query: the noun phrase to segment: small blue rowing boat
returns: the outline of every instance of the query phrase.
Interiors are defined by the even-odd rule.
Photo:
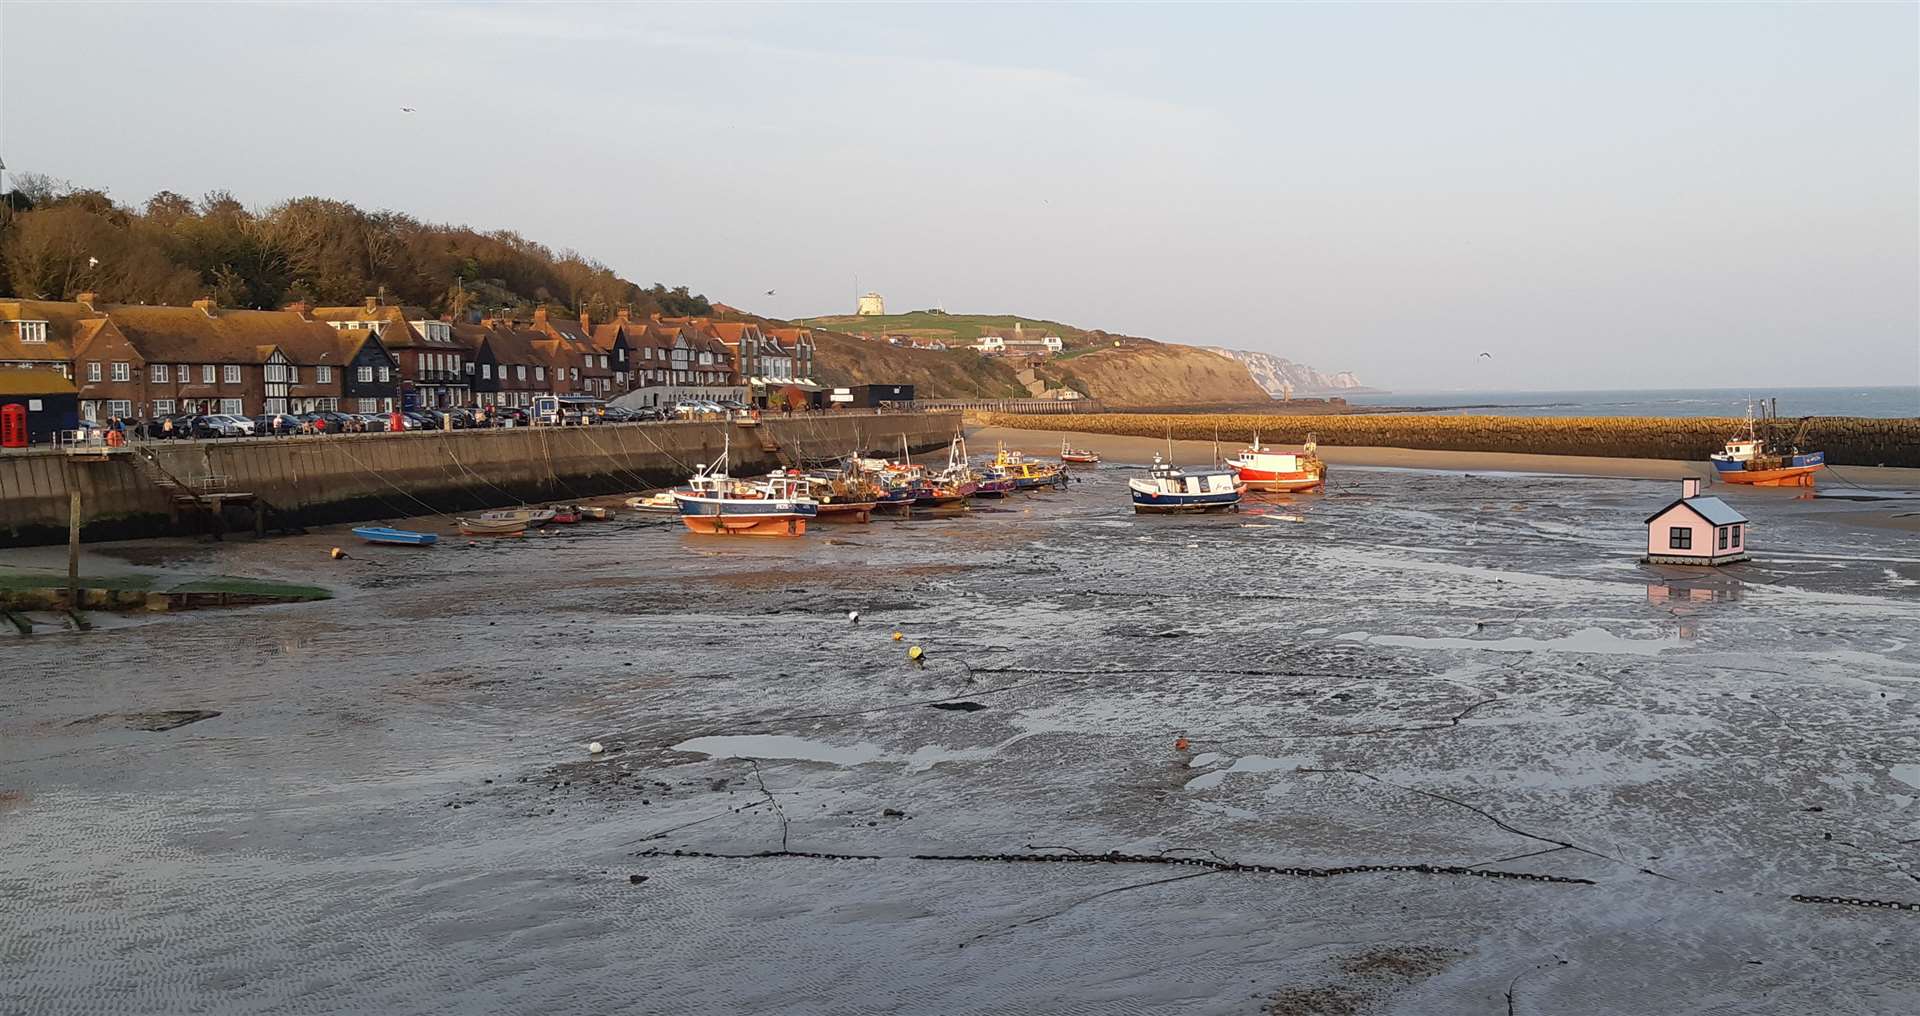
[[[352,529],[353,534],[369,543],[414,546],[431,546],[437,542],[436,534],[373,526],[363,526]]]

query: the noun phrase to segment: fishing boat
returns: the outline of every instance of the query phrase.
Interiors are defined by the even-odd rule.
[[[804,478],[808,495],[817,502],[817,519],[821,522],[839,521],[861,523],[869,521],[872,513],[885,492],[879,484],[862,472],[851,470],[822,470],[807,474]]]
[[[519,508],[483,512],[475,516],[476,520],[486,522],[519,522],[523,527],[542,524],[552,521],[556,514],[556,510],[544,508]]]
[[[1812,487],[1816,485],[1815,473],[1825,466],[1824,452],[1801,452],[1797,444],[1806,434],[1809,419],[1802,419],[1789,452],[1783,455],[1771,452],[1755,430],[1752,408],[1749,403],[1748,417],[1749,433],[1743,437],[1737,435],[1727,441],[1723,451],[1709,456],[1718,478],[1726,482],[1771,487]]]
[[[1129,478],[1129,490],[1136,513],[1190,513],[1236,511],[1243,489],[1231,469],[1224,467],[1182,469],[1173,465],[1156,453],[1147,478]]]
[[[1063,463],[1096,464],[1100,461],[1098,454],[1089,450],[1072,448],[1063,437],[1060,456]]]
[[[1016,490],[1033,490],[1051,486],[1064,487],[1067,479],[1064,466],[1037,462],[1025,458],[1019,450],[1008,450],[1002,445],[998,450],[992,465],[995,470],[1014,479]]]
[[[565,506],[555,511],[550,521],[555,524],[564,525],[577,524],[582,520],[582,516],[577,508],[572,506]]]
[[[413,546],[431,546],[437,543],[437,536],[431,533],[403,530],[393,528],[376,526],[362,526],[351,529],[352,534],[368,543]]]
[[[724,447],[721,459],[699,469],[684,488],[673,491],[683,524],[692,532],[709,535],[799,536],[806,532],[807,523],[818,516],[818,503],[808,496],[803,478],[782,472],[755,483],[735,480],[725,472],[730,450]]]
[[[978,485],[966,456],[963,439],[956,438],[950,446],[948,465],[943,470],[927,477],[928,486],[914,497],[913,506],[924,508],[943,508],[961,506],[977,491]]]
[[[1312,434],[1298,451],[1278,451],[1262,445],[1256,432],[1251,446],[1244,449],[1227,464],[1247,490],[1265,492],[1302,492],[1325,489],[1326,464],[1316,456],[1317,444]]]
[[[457,526],[461,535],[472,536],[503,537],[523,535],[528,523],[522,519],[491,519],[477,518],[457,518]]]
[[[1017,490],[1017,483],[1014,478],[1001,473],[992,467],[984,467],[976,472],[976,487],[972,496],[979,498],[1003,498]]]
[[[671,491],[661,491],[644,497],[638,496],[627,499],[625,503],[628,508],[637,512],[666,514],[679,512],[679,506]]]

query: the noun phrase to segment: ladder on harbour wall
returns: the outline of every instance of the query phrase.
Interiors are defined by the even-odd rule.
[[[305,530],[289,521],[287,515],[256,493],[227,490],[228,478],[219,474],[207,473],[184,481],[161,464],[152,447],[134,446],[133,456],[143,475],[153,486],[168,497],[170,520],[176,528],[181,524],[183,510],[197,523],[204,520],[207,532],[216,540],[222,540],[226,531],[224,512],[229,505],[251,509],[256,536],[264,536],[270,516],[278,519],[277,531],[284,535]]]
[[[763,451],[774,456],[775,460],[784,468],[796,468],[798,464],[791,454],[776,440],[766,427],[756,425],[748,428],[755,437]]]

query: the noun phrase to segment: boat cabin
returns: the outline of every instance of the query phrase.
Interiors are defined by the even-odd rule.
[[[1748,560],[1749,521],[1719,498],[1699,495],[1700,480],[1688,477],[1683,482],[1682,496],[1647,519],[1647,553],[1644,562],[1657,564],[1718,565]]]

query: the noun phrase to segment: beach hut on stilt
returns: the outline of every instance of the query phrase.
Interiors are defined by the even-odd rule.
[[[1749,559],[1748,550],[1749,522],[1745,517],[1717,497],[1700,495],[1700,479],[1690,477],[1683,480],[1682,497],[1646,519],[1647,553],[1643,563],[1717,566]]]

